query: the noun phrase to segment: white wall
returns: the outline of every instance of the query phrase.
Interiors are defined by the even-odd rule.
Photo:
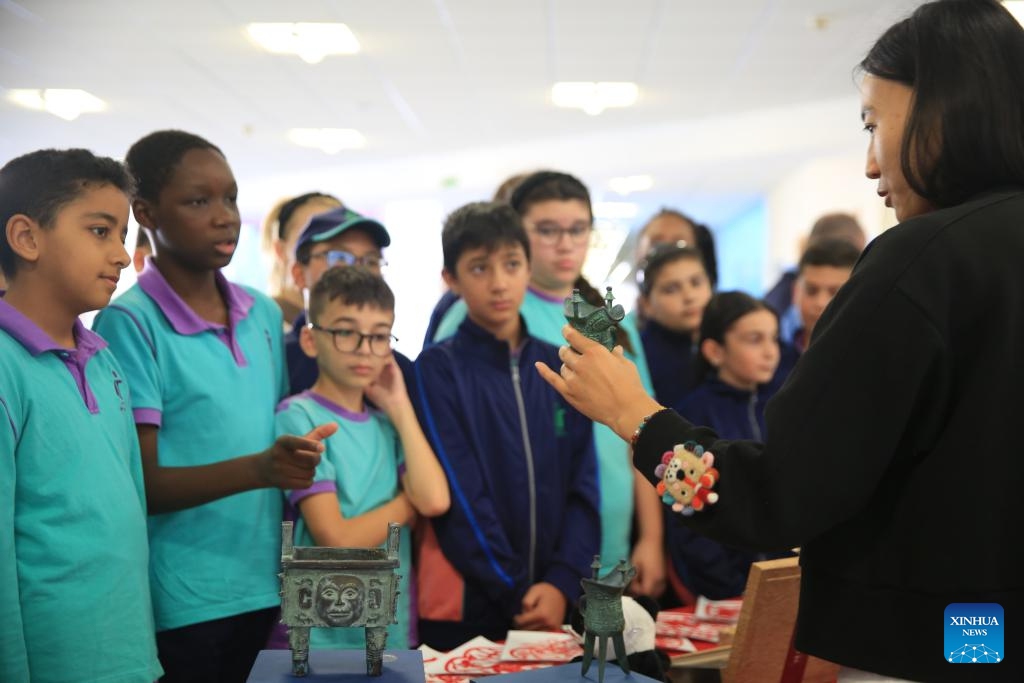
[[[896,223],[894,212],[884,206],[882,199],[876,193],[876,182],[868,179],[864,174],[864,155],[852,155],[816,159],[805,163],[786,175],[772,188],[767,197],[769,237],[764,287],[770,287],[781,272],[795,264],[799,258],[800,243],[817,218],[826,213],[840,211],[851,213],[858,218],[870,239]]]
[[[875,183],[863,175],[865,136],[860,136],[857,99],[842,98],[698,121],[647,127],[630,135],[583,136],[417,158],[284,175],[263,169],[239,169],[243,219],[247,225],[228,276],[261,287],[265,282],[266,260],[259,254],[257,226],[268,205],[281,196],[316,189],[336,192],[353,208],[384,221],[396,243],[385,255],[391,264],[384,275],[398,295],[396,335],[400,337],[399,348],[410,355],[417,353],[429,313],[441,290],[440,228],[445,214],[468,201],[487,198],[506,173],[545,166],[583,170],[596,201],[616,199],[598,178],[607,173],[651,172],[655,178],[655,191],[628,197],[644,208],[634,219],[614,221],[616,227],[637,226],[660,205],[677,206],[717,230],[725,229],[760,198],[765,203],[766,240],[746,247],[763,250],[763,289],[771,286],[781,272],[797,262],[801,239],[820,215],[837,210],[854,213],[872,237],[896,222],[875,192]],[[591,271],[608,272],[610,254],[595,254],[586,271],[596,282],[605,279]],[[618,283],[619,303],[632,304],[629,283]],[[136,279],[130,269],[123,272],[119,294]],[[695,177],[693,163],[713,160],[711,167]],[[440,187],[439,176],[459,178],[455,187]],[[614,230],[615,242],[624,237]]]

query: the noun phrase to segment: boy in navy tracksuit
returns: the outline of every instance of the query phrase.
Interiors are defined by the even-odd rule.
[[[468,316],[453,337],[424,351],[416,361],[419,417],[447,474],[452,494],[451,511],[418,528],[418,580],[421,641],[439,649],[450,649],[477,635],[501,640],[511,628],[534,630],[558,629],[580,592],[580,579],[590,574],[590,563],[600,547],[599,495],[591,422],[571,408],[534,370],[534,361],[559,364],[556,347],[530,337],[518,313],[529,279],[529,240],[518,216],[509,206],[479,202],[459,209],[447,219],[442,236],[445,281],[467,303]]]

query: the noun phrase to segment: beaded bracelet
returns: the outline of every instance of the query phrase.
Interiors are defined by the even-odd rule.
[[[720,495],[712,490],[719,478],[719,471],[713,467],[715,457],[711,452],[705,452],[702,446],[690,441],[664,453],[661,462],[655,470],[655,476],[661,479],[656,488],[665,503],[671,505],[673,511],[689,516],[718,501]]]
[[[630,447],[634,450],[636,449],[638,440],[643,430],[651,419],[655,416],[669,409],[663,407],[643,417],[636,429],[630,438]]]

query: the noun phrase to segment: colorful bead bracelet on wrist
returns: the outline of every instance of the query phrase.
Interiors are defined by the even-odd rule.
[[[640,436],[643,430],[651,419],[655,416],[669,409],[663,407],[643,417],[641,421],[632,435],[629,442],[632,449],[635,450]]]

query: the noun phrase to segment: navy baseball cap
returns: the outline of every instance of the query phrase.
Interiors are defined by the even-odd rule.
[[[377,221],[361,215],[350,209],[342,207],[314,215],[301,233],[295,245],[296,255],[304,245],[328,240],[350,229],[357,228],[367,232],[380,248],[388,247],[391,241],[389,234],[383,225]]]

